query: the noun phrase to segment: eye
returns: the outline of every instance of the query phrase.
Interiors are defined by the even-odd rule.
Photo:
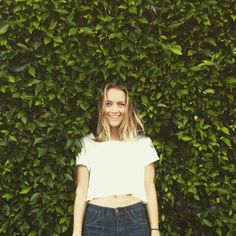
[[[124,107],[126,105],[124,104],[119,104],[119,107]]]
[[[106,104],[104,104],[108,107],[112,105],[111,104],[110,102],[106,102]]]

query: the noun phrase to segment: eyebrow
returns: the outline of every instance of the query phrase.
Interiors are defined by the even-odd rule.
[[[125,101],[119,101],[116,103],[125,103]],[[106,100],[106,102],[110,102],[113,103],[111,100]]]

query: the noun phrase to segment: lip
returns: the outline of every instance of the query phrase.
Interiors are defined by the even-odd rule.
[[[120,118],[121,116],[120,115],[116,116],[112,116],[108,115],[109,119],[116,120]]]

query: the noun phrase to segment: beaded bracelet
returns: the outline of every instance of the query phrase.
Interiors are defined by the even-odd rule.
[[[149,228],[152,230],[158,230],[159,232],[159,228]]]

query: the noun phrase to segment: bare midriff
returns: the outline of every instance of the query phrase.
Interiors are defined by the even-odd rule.
[[[101,206],[115,208],[120,207],[124,207],[142,201],[140,198],[134,196],[130,193],[131,194],[124,194],[118,195],[120,194],[114,194],[114,195],[97,198],[93,198],[93,199],[88,201],[89,203]]]

